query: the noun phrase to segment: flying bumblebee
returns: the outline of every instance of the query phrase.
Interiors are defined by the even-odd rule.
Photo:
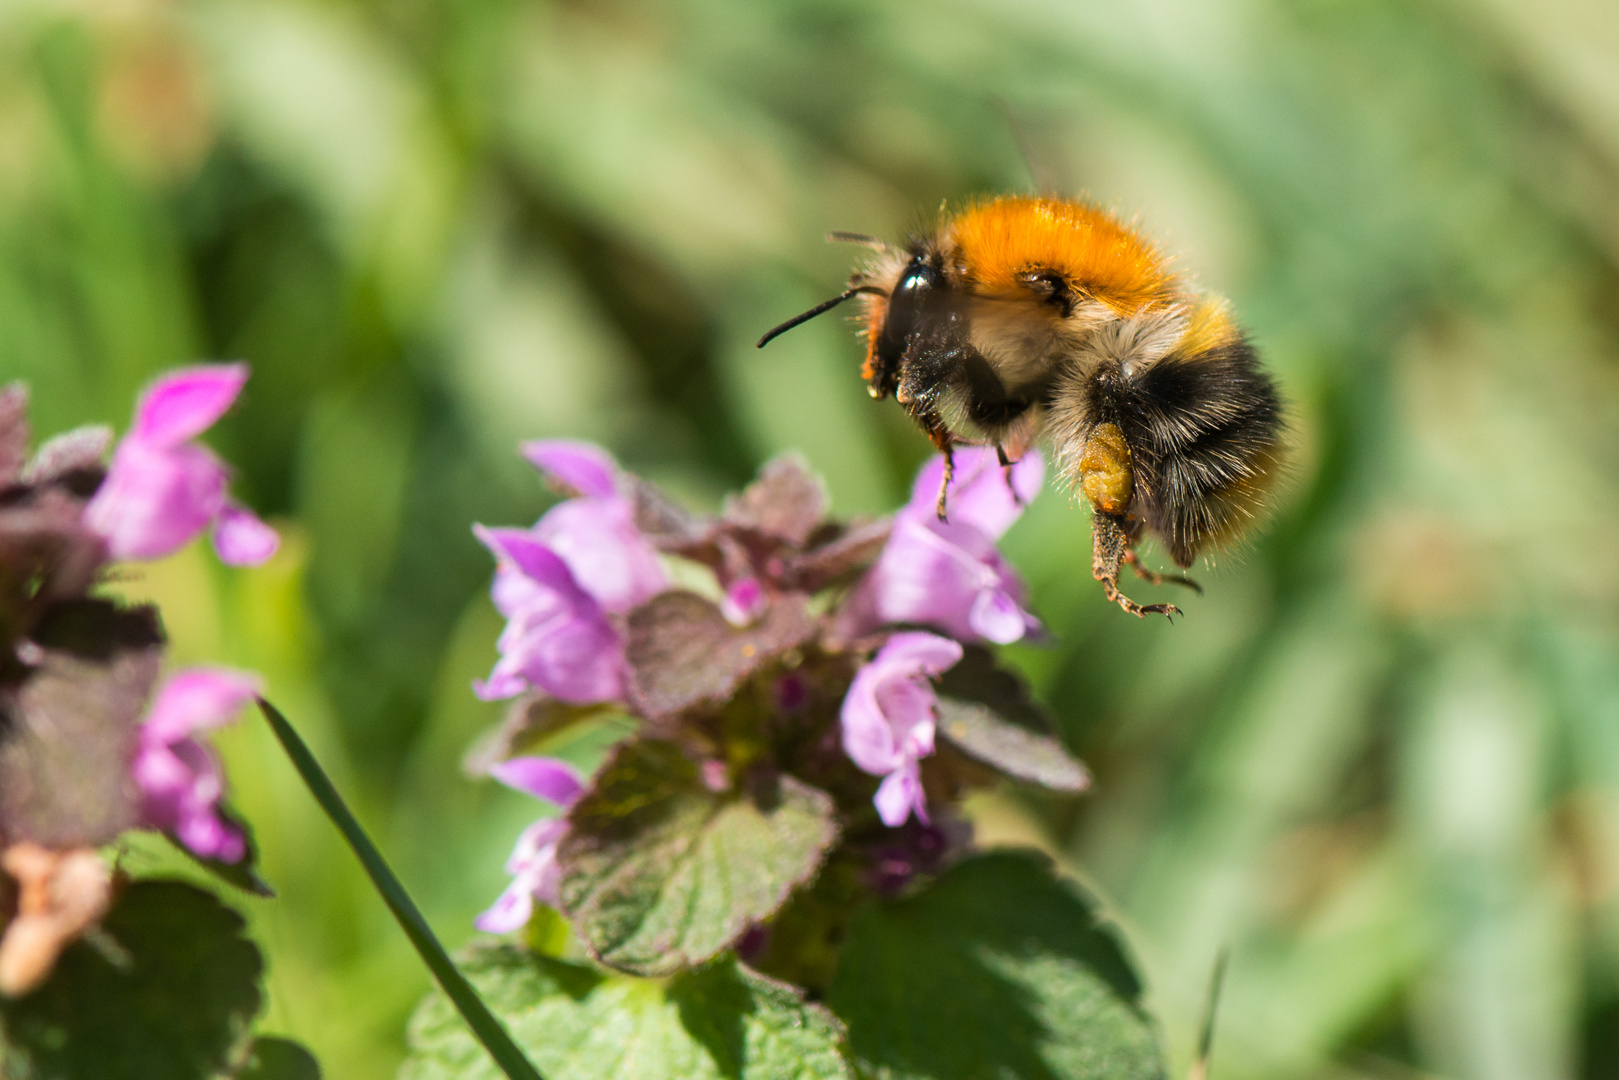
[[[946,219],[936,231],[897,247],[860,234],[833,233],[831,239],[865,244],[876,252],[840,295],[769,331],[758,345],[857,296],[864,302],[866,357],[862,373],[874,398],[895,397],[946,458],[937,512],[944,519],[953,445],[995,445],[1003,464],[1011,464],[1042,437],[1050,440],[1060,476],[1093,507],[1093,571],[1109,598],[1134,615],[1179,613],[1173,604],[1138,605],[1118,590],[1123,565],[1154,584],[1168,580],[1198,588],[1189,578],[1147,571],[1133,548],[1145,529],[1157,537],[1177,565],[1186,569],[1204,549],[1232,539],[1255,519],[1277,474],[1282,455],[1283,418],[1276,389],[1222,300],[1189,289],[1149,241],[1091,204],[1058,198],[1006,196],[979,202]]]

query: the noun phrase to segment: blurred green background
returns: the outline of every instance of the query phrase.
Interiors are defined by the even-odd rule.
[[[986,838],[1039,840],[1106,896],[1134,937],[1178,1072],[1186,1063],[1208,973],[1222,943],[1233,947],[1214,1076],[1595,1080],[1619,1075],[1619,12],[1609,0],[1044,0],[611,0],[607,2],[15,0],[0,4],[0,377],[29,380],[42,433],[89,421],[126,424],[133,393],[158,370],[202,358],[250,360],[256,372],[243,404],[212,440],[240,469],[237,492],[285,529],[284,553],[260,570],[226,571],[199,549],[138,572],[122,587],[161,599],[179,658],[261,669],[452,945],[504,883],[500,863],[536,804],[459,774],[462,750],[497,713],[467,692],[491,662],[498,623],[483,594],[490,568],[468,524],[530,522],[548,498],[512,450],[520,437],[590,437],[691,501],[710,504],[775,451],[800,448],[827,477],[841,512],[878,512],[896,505],[927,446],[892,406],[867,401],[849,327],[827,317],[756,353],[759,332],[838,289],[852,252],[820,241],[832,227],[902,237],[948,199],[1031,186],[1016,130],[1041,174],[1138,219],[1210,287],[1228,293],[1285,388],[1296,442],[1293,476],[1264,535],[1200,574],[1209,590],[1175,626],[1123,617],[1089,578],[1086,516],[1054,492],[1038,502],[1007,541],[1057,644],[1016,651],[1097,776],[1092,794],[1071,804],[1007,793],[976,805]],[[426,976],[260,724],[244,723],[223,738],[240,806],[255,823],[280,901],[249,903],[272,963],[270,1027],[306,1039],[340,1080],[389,1077]]]

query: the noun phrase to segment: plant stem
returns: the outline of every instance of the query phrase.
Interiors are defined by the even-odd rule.
[[[291,761],[320,806],[342,834],[415,949],[474,1034],[510,1080],[543,1080],[537,1071],[449,957],[420,912],[301,738],[282,714],[262,698],[257,702]]]

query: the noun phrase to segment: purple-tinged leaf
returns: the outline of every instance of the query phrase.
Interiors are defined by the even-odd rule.
[[[627,690],[630,703],[643,715],[654,718],[673,715],[699,704],[725,700],[748,675],[814,636],[816,625],[802,597],[773,598],[755,623],[743,629],[732,625],[717,606],[692,592],[672,591],[653,598],[630,613],[626,654],[630,671]]]
[[[28,396],[25,388],[18,384],[13,384],[0,389],[0,489],[19,482],[28,454],[30,432],[27,417]]]
[[[631,477],[635,526],[659,550],[685,554],[696,551],[712,543],[715,523],[711,519],[691,513],[670,498],[654,484],[641,478]]]
[[[797,887],[814,877],[837,835],[833,800],[824,792],[784,774],[758,772],[731,791],[717,792],[704,782],[700,767],[671,742],[638,740],[622,745],[568,816],[569,830],[558,849],[561,903],[580,937],[602,963],[637,975],[665,975],[698,965],[730,946],[750,927],[774,915]]]
[[[854,522],[829,541],[787,561],[781,578],[787,587],[811,593],[856,576],[870,567],[880,555],[891,533],[892,518]]]
[[[479,738],[468,751],[463,761],[463,769],[470,777],[482,777],[488,774],[491,766],[509,758],[533,752],[540,744],[577,726],[617,722],[627,727],[632,723],[618,706],[610,704],[594,704],[580,705],[559,701],[539,691],[530,691],[511,703],[503,720]]]
[[[1089,786],[1089,774],[1082,764],[1070,756],[1058,740],[1007,720],[982,703],[941,696],[936,703],[937,735],[969,756],[1015,779],[1035,783],[1055,791],[1080,792]]]
[[[41,446],[24,468],[21,479],[28,484],[67,482],[78,494],[86,496],[93,492],[79,491],[73,481],[74,476],[82,475],[98,482],[105,471],[104,459],[113,441],[113,431],[105,426],[96,425],[78,428],[54,437]]]
[[[808,467],[800,455],[787,454],[768,462],[753,482],[737,496],[727,500],[725,512],[726,521],[800,548],[824,519],[829,509],[829,502],[824,483]]]
[[[47,651],[41,663],[20,686],[0,688],[0,710],[8,716],[7,732],[0,744],[0,831],[11,841],[30,840],[52,849],[97,846],[136,824],[140,797],[130,773],[140,719],[159,668],[160,650],[153,648],[120,650],[108,661],[87,660],[62,651]]]

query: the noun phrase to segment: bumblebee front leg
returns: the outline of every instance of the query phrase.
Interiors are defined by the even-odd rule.
[[[939,413],[930,410],[913,412],[917,421],[934,445],[943,455],[943,471],[936,504],[936,513],[939,521],[947,522],[947,500],[949,487],[954,477],[953,449],[955,438]]]

